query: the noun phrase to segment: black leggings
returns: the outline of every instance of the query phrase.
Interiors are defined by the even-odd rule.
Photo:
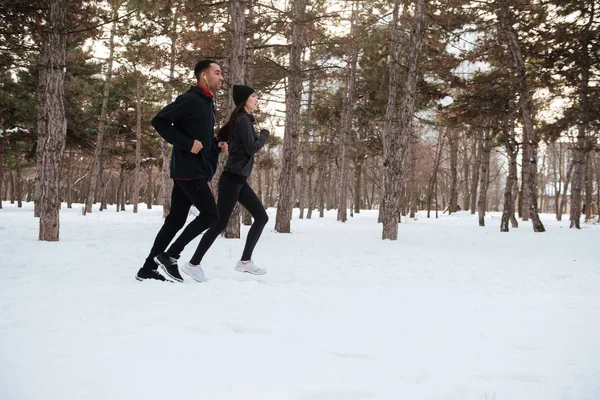
[[[218,220],[219,215],[213,195],[206,180],[175,180],[172,192],[170,213],[166,218],[162,227],[157,235],[149,255],[144,265],[145,268],[156,269],[158,265],[152,260],[155,256],[165,251],[167,247],[175,236],[184,226],[191,206],[193,205],[201,212],[195,219],[191,221],[166,252],[177,258],[186,245]]]
[[[195,265],[199,265],[203,257],[221,232],[225,230],[231,215],[237,202],[247,209],[253,217],[254,221],[248,233],[245,246],[241,260],[250,260],[254,249],[260,237],[264,227],[268,221],[268,217],[264,207],[259,198],[247,182],[239,183],[233,181],[226,172],[221,174],[218,186],[218,195],[217,206],[219,217],[218,222],[210,227],[202,237],[197,249],[190,262]]]

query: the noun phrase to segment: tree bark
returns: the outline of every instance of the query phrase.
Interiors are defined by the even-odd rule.
[[[344,91],[339,133],[341,137],[340,154],[340,176],[338,190],[339,195],[337,220],[343,222],[347,221],[348,194],[349,180],[349,149],[352,132],[353,105],[355,93],[355,81],[359,47],[351,40],[350,49],[346,69],[346,83]],[[351,27],[351,38],[357,37],[356,36],[358,14],[357,3],[353,2],[353,9]]]
[[[407,194],[409,198],[409,204],[410,210],[409,217],[413,220],[416,216],[417,209],[416,188],[416,172],[417,158],[416,149],[417,143],[415,135],[411,135],[411,138],[409,142],[410,148],[409,147],[410,155],[410,166],[408,183]]]
[[[430,214],[432,206],[432,201],[435,195],[435,201],[436,219],[437,217],[438,206],[437,199],[437,191],[438,175],[439,167],[441,163],[441,159],[443,151],[444,140],[444,136],[440,133],[438,136],[438,140],[436,144],[436,148],[433,169],[429,184],[428,195],[428,207],[427,218],[430,218]]]
[[[470,158],[468,154],[468,140],[466,135],[462,141],[463,149],[463,157],[462,159],[463,163],[462,168],[462,172],[463,180],[462,178],[463,196],[462,208],[464,212],[469,209],[470,205],[470,184],[469,180],[470,174]]]
[[[554,209],[557,221],[561,221],[562,217],[560,210],[560,196],[562,188],[564,181],[563,171],[564,167],[563,162],[564,158],[562,152],[557,147],[557,143],[555,142],[550,145],[550,153],[552,156],[552,161],[551,159],[553,173],[554,187]]]
[[[566,204],[568,203],[569,189],[573,175],[574,166],[574,162],[572,161],[569,165],[565,179],[565,184],[563,188],[563,192],[561,197],[560,208],[560,214],[562,220],[562,214],[565,213]]]
[[[480,166],[482,157],[482,153],[480,150],[481,147],[479,143],[480,139],[475,136],[472,142],[472,155],[473,159],[472,172],[471,186],[470,195],[471,195],[470,206],[471,214],[474,215],[477,209],[477,200]]]
[[[479,226],[485,226],[485,217],[487,198],[487,192],[489,180],[490,151],[491,153],[490,144],[490,133],[491,127],[487,127],[485,131],[483,140],[480,141],[480,147],[479,151],[482,155],[481,169],[479,175],[479,190],[477,206]]]
[[[513,194],[516,180],[517,178],[517,164],[518,146],[516,142],[514,128],[513,124],[509,127],[508,121],[505,121],[504,127],[507,140],[505,146],[509,163],[508,173],[505,186],[504,201],[504,208],[501,220],[501,232],[509,232],[509,221],[513,222],[513,228],[516,221],[515,212],[515,207]]]
[[[170,41],[169,64],[170,62],[169,73],[169,80],[167,86],[167,103],[173,102],[174,96],[175,69],[177,61],[177,49],[176,44],[178,39],[178,35],[177,31],[179,23],[179,4],[175,1],[173,4],[171,24],[168,35]],[[163,213],[163,219],[169,215],[171,206],[171,196],[173,181],[169,178],[170,172],[170,163],[171,151],[166,141],[160,138],[161,146],[162,169],[161,178],[161,186]]]
[[[290,233],[292,213],[294,204],[293,194],[294,188],[298,141],[300,126],[300,120],[302,83],[301,58],[304,42],[304,22],[307,0],[296,0],[292,6],[292,39],[290,45],[288,82],[286,89],[286,115],[284,139],[282,154],[282,165],[279,178],[279,197],[275,225],[275,230],[280,233]]]
[[[153,199],[154,201],[154,193],[153,166],[151,163],[148,167],[148,177],[147,188],[146,190],[147,194],[146,201],[147,209],[152,209]]]
[[[529,198],[525,195],[526,191],[527,175],[527,169],[525,165],[529,157],[529,146],[524,145],[523,143],[522,150],[521,186],[519,193],[518,209],[519,217],[524,221],[529,221],[529,213],[525,211],[529,209]]]
[[[4,141],[0,136],[0,209],[4,208],[3,207],[2,204],[4,197],[3,198],[4,190],[4,186],[3,188],[4,182]]]
[[[308,99],[306,113],[306,120],[304,130],[304,147],[302,159],[302,171],[300,183],[300,193],[299,206],[300,210],[299,219],[304,219],[304,208],[311,202],[306,200],[310,197],[310,188],[307,187],[307,183],[310,179],[310,145],[311,123],[311,116],[314,81],[312,74],[309,80]]]
[[[23,191],[22,188],[23,185],[22,180],[22,168],[20,160],[20,157],[17,157],[15,165],[15,189],[16,193],[17,205],[18,208],[22,208]],[[59,204],[59,209],[60,207],[60,202]]]
[[[596,186],[597,190],[596,194],[597,206],[596,211],[598,215],[598,222],[600,222],[600,155],[598,154],[597,153],[596,162],[596,180],[597,178]]]
[[[327,150],[328,146],[326,137],[323,137],[321,141],[322,145],[318,152],[318,160],[317,164],[318,168],[317,175],[314,184],[313,188],[313,192],[309,199],[307,214],[307,219],[311,218],[313,210],[315,207],[315,202],[321,202],[317,205],[320,211],[323,205],[322,201],[323,184],[324,182],[326,161],[328,157]]]
[[[450,199],[448,212],[451,214],[457,212],[458,196],[458,148],[459,142],[458,133],[455,129],[451,129],[448,136],[450,155]]]
[[[10,194],[9,199],[10,197],[10,204],[14,204],[16,200],[14,174],[13,170],[9,170],[9,178],[8,187]]]
[[[66,120],[64,104],[64,83],[66,63],[66,48],[67,34],[66,30],[67,0],[50,0],[48,23],[44,30],[39,69],[38,104],[38,140],[37,151],[38,163],[39,213],[40,217],[39,230],[39,241],[59,241],[60,179],[60,161],[65,144],[66,132]]]
[[[117,26],[119,3],[113,4],[112,16],[113,20],[109,42],[109,55],[107,63],[107,71],[105,80],[102,105],[94,154],[92,161],[90,183],[86,199],[84,214],[92,212],[92,205],[95,200],[94,198],[99,176],[101,180],[102,170],[102,162],[101,157],[103,145],[103,139],[107,129],[107,121],[108,105],[114,60],[115,40]]]
[[[527,201],[529,207],[528,214],[532,222],[534,232],[544,232],[545,228],[539,217],[537,206],[537,149],[538,141],[534,132],[532,104],[529,89],[527,82],[527,75],[524,61],[521,50],[521,46],[516,32],[511,22],[510,12],[508,6],[504,3],[499,12],[499,18],[501,27],[507,39],[508,45],[514,61],[514,66],[519,78],[518,83],[520,99],[521,118],[523,127],[524,137],[524,148],[527,148],[527,158],[523,158],[523,167],[525,171],[524,193],[524,197]]]
[[[389,54],[388,59],[388,72],[389,76],[388,95],[384,127],[382,133],[383,155],[384,160],[381,172],[381,198],[378,216],[378,223],[383,223],[385,219],[388,226],[390,222],[388,215],[388,207],[386,203],[386,190],[391,190],[391,176],[396,172],[391,170],[388,160],[392,153],[392,138],[397,134],[398,124],[397,94],[399,85],[399,76],[398,69],[400,65],[401,47],[399,26],[398,26],[400,5],[403,5],[402,0],[395,0],[392,17]],[[382,237],[385,238],[385,233],[382,233]]]
[[[593,204],[592,196],[593,194],[593,169],[591,153],[587,152],[586,155],[585,171],[584,175],[585,191],[585,203],[586,207],[585,212],[585,221],[587,222],[591,219]]]
[[[232,37],[230,57],[228,61],[229,68],[230,82],[240,84],[245,83],[245,66],[246,46],[245,25],[246,27],[245,12],[245,3],[240,0],[232,0],[230,3],[230,13]],[[241,215],[241,207],[238,202],[236,205],[223,234],[227,238],[240,238],[241,234],[241,227],[240,223]],[[229,95],[227,100],[228,110],[234,110],[234,105],[232,95],[232,91],[233,85],[229,85]],[[226,161],[225,157],[221,157],[223,166]]]
[[[382,216],[383,227],[382,232],[382,239],[397,240],[400,206],[400,198],[402,182],[404,177],[404,165],[411,134],[417,80],[419,76],[418,71],[419,58],[427,26],[427,0],[417,0],[413,20],[408,53],[406,79],[402,98],[398,113],[399,117],[397,125],[399,132],[391,135],[393,123],[392,113],[395,109],[394,105],[395,99],[388,99],[388,108],[386,112],[386,124],[388,128],[384,130],[384,164],[383,173],[384,179],[383,196],[384,208]],[[395,63],[399,60],[394,50],[398,47],[393,42],[390,63]],[[394,10],[395,8],[394,18],[396,22],[393,28],[397,30],[397,10],[400,0],[395,0]],[[390,85],[390,91],[393,91],[393,85]]]
[[[75,151],[71,149],[68,156],[68,171],[66,191],[66,196],[67,208],[70,209],[72,208],[73,198],[73,193],[72,185],[73,175],[74,163],[73,163]]]
[[[580,220],[582,201],[582,172],[585,163],[586,139],[586,135],[589,123],[589,90],[590,60],[588,47],[593,33],[590,29],[594,19],[595,5],[592,1],[592,7],[588,22],[584,28],[580,36],[581,56],[580,73],[581,77],[579,89],[579,111],[577,141],[574,151],[573,160],[574,165],[570,215],[570,227],[580,229]]]
[[[361,197],[361,193],[362,167],[363,160],[359,159],[355,164],[355,179],[354,202],[354,213],[360,213],[361,206],[363,202]]]
[[[134,187],[132,196],[133,208],[133,212],[138,214],[138,205],[140,197],[141,177],[141,138],[142,108],[141,85],[141,77],[139,72],[136,77],[136,140],[135,163]]]

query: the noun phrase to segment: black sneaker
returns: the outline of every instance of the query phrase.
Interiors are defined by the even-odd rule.
[[[158,272],[157,270],[153,270],[145,268],[140,268],[135,277],[135,279],[141,282],[142,281],[150,279],[161,281],[167,281],[165,277]]]
[[[172,279],[178,282],[183,282],[183,279],[180,274],[178,267],[177,258],[169,255],[163,252],[154,258],[154,260],[162,269],[165,274]]]

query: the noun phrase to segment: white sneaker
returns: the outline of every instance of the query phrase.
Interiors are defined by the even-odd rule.
[[[235,270],[240,272],[247,273],[254,275],[262,275],[266,274],[266,270],[259,268],[251,259],[249,263],[244,263],[240,260],[235,266]]]
[[[204,282],[208,281],[200,265],[194,265],[190,263],[188,263],[183,266],[180,267],[180,270],[189,276],[193,279],[198,282]]]

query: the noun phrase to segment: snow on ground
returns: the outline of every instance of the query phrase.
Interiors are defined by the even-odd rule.
[[[243,249],[243,241],[219,238],[202,263],[210,282],[175,284],[136,281],[134,277],[162,223],[160,207],[117,213],[112,209],[81,216],[81,206],[61,210],[61,240],[57,243],[37,242],[38,222],[29,203],[21,209],[6,203],[0,215],[0,400],[58,399],[245,399],[350,400],[354,399],[467,400],[600,400],[600,225],[586,225],[579,231],[568,229],[568,221],[556,222],[551,214],[542,216],[548,232],[535,234],[527,222],[509,233],[499,233],[499,213],[488,214],[486,228],[478,228],[476,217],[466,212],[428,220],[422,212],[416,220],[400,224],[398,241],[382,241],[376,211],[364,211],[344,223],[336,222],[336,211],[328,212],[324,219],[298,220],[296,210],[291,234],[274,233],[275,209],[267,210],[271,219],[253,257],[269,274],[254,278],[232,270]],[[191,257],[198,239],[183,252],[181,263]]]

